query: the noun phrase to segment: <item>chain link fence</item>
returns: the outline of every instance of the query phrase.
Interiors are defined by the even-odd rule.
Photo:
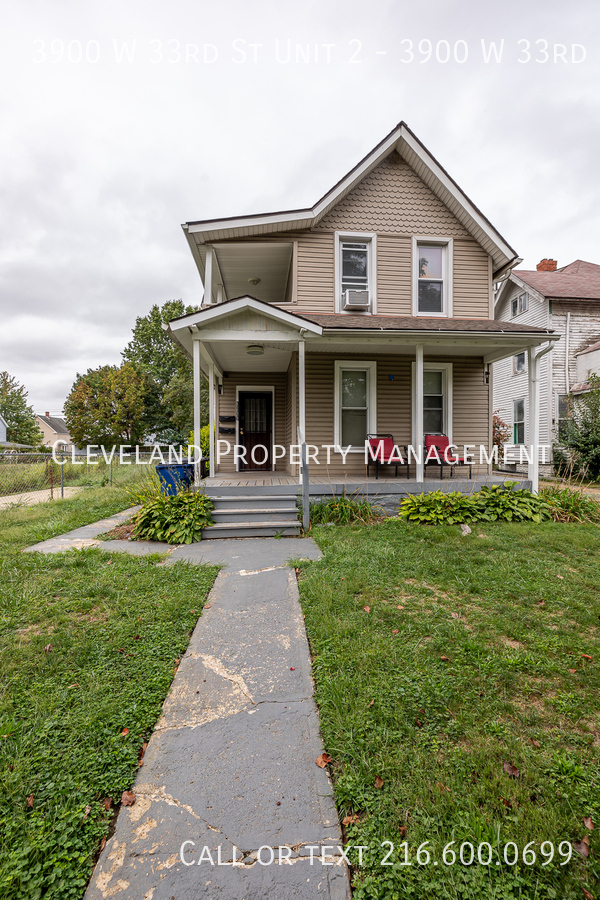
[[[56,462],[51,454],[6,452],[0,454],[0,497],[14,496],[16,501],[20,494],[29,496],[38,492],[45,492],[49,499],[61,498],[71,493],[67,488],[82,488],[112,485],[123,487],[149,479],[155,472],[154,462],[150,464],[151,453],[139,453],[137,457],[121,461],[117,455],[110,462],[102,458],[88,462],[85,456],[56,453]]]

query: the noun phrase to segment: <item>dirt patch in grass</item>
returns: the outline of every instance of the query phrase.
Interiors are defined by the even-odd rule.
[[[509,638],[505,636],[500,636],[500,642],[503,646],[508,647],[512,649],[521,651],[525,649],[524,644],[517,640]]]
[[[133,533],[135,526],[135,522],[128,522],[116,527],[98,537],[105,541],[118,540],[133,540]]]
[[[50,636],[54,631],[56,626],[48,625],[37,625],[33,624],[17,629],[16,630],[16,634],[20,637],[22,641],[27,642],[32,638],[43,634]]]

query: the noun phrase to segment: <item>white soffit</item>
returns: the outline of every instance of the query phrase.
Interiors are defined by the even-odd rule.
[[[253,296],[262,301],[279,303],[284,302],[293,252],[293,243],[282,242],[236,242],[213,245],[224,284],[226,296],[230,298],[239,297],[251,291]],[[249,285],[249,278],[260,278],[258,285]]]

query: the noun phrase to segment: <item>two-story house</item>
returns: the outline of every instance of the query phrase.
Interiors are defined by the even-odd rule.
[[[365,438],[372,434],[392,434],[395,444],[422,448],[425,434],[446,434],[454,445],[477,447],[473,474],[489,478],[492,466],[478,455],[480,445],[490,451],[492,440],[491,363],[524,352],[535,358],[537,348],[553,339],[549,329],[518,321],[497,321],[494,316],[494,282],[519,261],[516,253],[403,122],[311,208],[188,223],[182,226],[205,287],[201,310],[169,322],[170,333],[194,360],[195,434],[200,432],[200,372],[208,376],[211,431],[211,478],[217,483],[258,474],[273,482],[298,478],[298,457],[293,446],[304,440],[310,445],[310,482],[338,484],[365,481]],[[417,490],[436,473],[414,457],[408,470]]]
[[[502,283],[497,293],[495,308],[497,320],[526,324],[553,330],[558,338],[552,353],[541,360],[539,386],[539,432],[541,444],[551,445],[559,439],[560,420],[566,416],[568,395],[581,393],[587,389],[587,379],[590,372],[600,373],[600,360],[596,345],[600,340],[600,265],[578,260],[558,269],[555,260],[543,259],[534,271],[514,269]],[[493,364],[494,406],[503,420],[511,426],[513,443],[518,446],[529,443],[531,431],[529,391],[529,367],[526,355],[522,352]]]

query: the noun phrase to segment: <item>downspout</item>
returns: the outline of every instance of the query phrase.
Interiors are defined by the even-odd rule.
[[[571,313],[568,310],[566,319],[565,342],[565,393],[568,394],[570,389],[569,368],[569,346],[570,324]]]

